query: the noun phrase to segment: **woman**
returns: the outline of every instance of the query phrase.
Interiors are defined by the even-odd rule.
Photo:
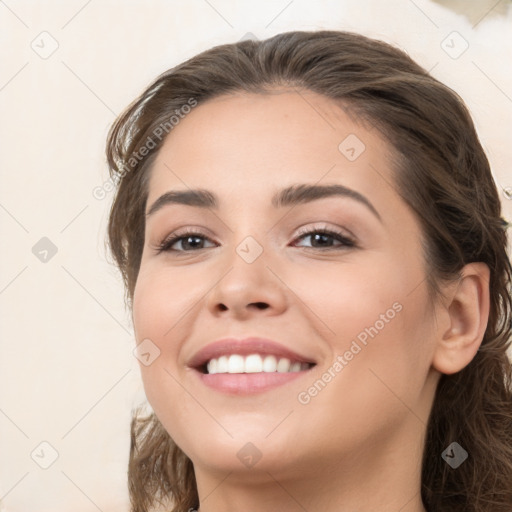
[[[162,504],[172,511],[340,511],[512,511],[512,422],[511,365],[507,355],[511,325],[510,268],[498,193],[470,117],[461,99],[397,48],[350,32],[288,32],[260,42],[249,40],[213,48],[164,73],[117,119],[109,134],[107,154],[112,176],[118,183],[108,227],[109,245],[123,276],[133,320],[144,387],[152,411],[146,418],[137,411],[132,422],[129,482],[133,511],[142,512]]]

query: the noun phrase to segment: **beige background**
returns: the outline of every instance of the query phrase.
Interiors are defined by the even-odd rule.
[[[1,113],[0,140],[0,221],[3,247],[0,264],[0,510],[12,512],[116,512],[129,510],[125,478],[129,443],[128,428],[131,408],[144,398],[136,359],[132,356],[133,342],[128,312],[124,310],[120,277],[106,258],[103,242],[111,192],[99,200],[92,193],[108,179],[103,150],[108,127],[116,116],[157,74],[199,51],[220,43],[237,41],[249,32],[261,39],[285,30],[331,28],[358,31],[398,45],[460,94],[471,109],[502,194],[506,216],[512,220],[512,172],[512,75],[511,7],[509,1],[349,0],[236,1],[232,0],[149,1],[80,0],[56,1],[0,0],[0,96]],[[49,245],[48,238],[58,252],[45,252]]]

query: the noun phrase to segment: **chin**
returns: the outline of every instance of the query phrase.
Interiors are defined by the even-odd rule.
[[[248,435],[242,435],[238,433],[231,438],[223,430],[223,434],[204,431],[198,432],[198,438],[192,440],[189,436],[181,446],[183,450],[196,466],[201,466],[214,471],[239,473],[243,475],[250,471],[253,476],[260,472],[268,477],[268,472],[275,473],[277,468],[296,467],[302,457],[297,453],[295,443],[286,442],[286,437],[276,435],[274,439],[266,438],[268,432],[264,433],[254,431],[250,432],[246,429]]]

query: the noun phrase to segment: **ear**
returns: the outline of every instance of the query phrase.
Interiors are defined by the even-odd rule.
[[[432,364],[435,369],[444,374],[452,374],[461,370],[471,362],[480,347],[487,326],[489,315],[489,285],[490,271],[486,263],[469,263],[461,270],[461,279],[454,285],[449,286],[449,291],[445,294],[447,300],[442,311],[443,321],[438,323],[439,329]]]

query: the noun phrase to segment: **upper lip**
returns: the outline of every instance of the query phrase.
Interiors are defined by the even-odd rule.
[[[223,356],[232,354],[247,355],[253,354],[272,355],[283,358],[287,358],[294,362],[315,363],[313,359],[298,353],[291,349],[273,340],[257,337],[249,337],[244,339],[230,338],[226,338],[217,340],[205,346],[193,355],[188,363],[188,367],[199,368],[206,364],[209,360]]]

